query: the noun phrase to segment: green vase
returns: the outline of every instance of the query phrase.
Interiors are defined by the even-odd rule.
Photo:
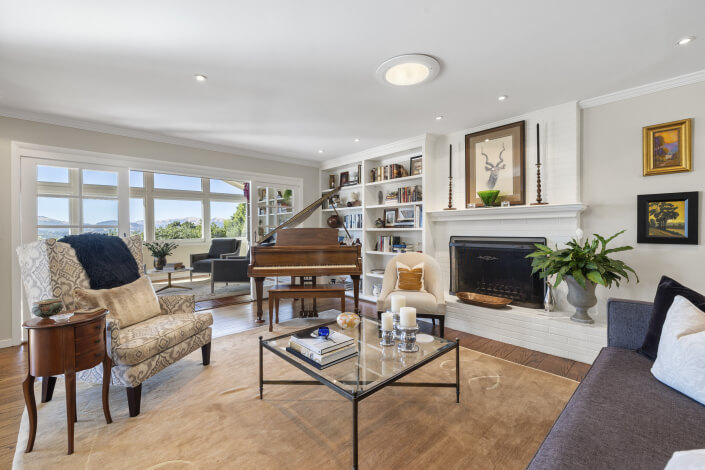
[[[478,191],[477,194],[483,202],[484,207],[490,207],[495,206],[500,192],[499,190],[487,190],[483,191]]]

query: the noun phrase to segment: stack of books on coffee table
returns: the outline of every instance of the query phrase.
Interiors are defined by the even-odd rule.
[[[332,331],[327,338],[312,336],[312,330],[307,330],[291,336],[287,351],[319,369],[326,368],[346,360],[352,357],[357,356],[358,352],[354,339],[338,332]]]

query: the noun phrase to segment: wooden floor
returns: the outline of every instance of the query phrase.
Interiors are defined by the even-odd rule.
[[[24,403],[21,384],[26,374],[26,346],[22,346],[0,349],[0,468],[11,468],[21,416],[24,409]],[[459,338],[461,346],[523,365],[579,381],[583,379],[590,366],[586,364],[542,353],[446,328],[445,337],[451,339]],[[220,307],[214,313],[214,335],[218,336],[255,327],[256,311],[254,303],[239,303],[234,305],[224,306],[230,302],[242,302],[242,298],[238,297],[212,300],[207,304],[198,303],[197,310]],[[280,308],[280,322],[294,317],[291,302],[282,302]],[[376,308],[374,304],[361,301],[360,305],[363,315],[376,319]],[[339,299],[323,299],[318,302],[319,311],[331,308],[339,308]],[[438,326],[434,330],[430,323],[420,322],[420,328],[422,332],[438,334]],[[347,308],[352,310],[352,301],[349,299]]]

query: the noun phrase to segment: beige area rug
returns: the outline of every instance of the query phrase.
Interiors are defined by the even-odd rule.
[[[250,287],[250,283],[231,283],[227,284],[220,282],[215,283],[214,294],[210,290],[210,279],[200,280],[195,280],[191,283],[188,278],[184,280],[180,279],[174,279],[173,284],[178,286],[189,287],[190,289],[169,288],[157,293],[160,296],[191,294],[195,295],[197,301],[211,300],[241,294],[248,294],[249,300]],[[153,282],[154,288],[159,289],[166,285],[167,280]]]
[[[351,403],[324,386],[265,385],[264,400],[258,398],[258,335],[270,336],[265,327],[213,340],[211,365],[203,368],[199,350],[143,383],[141,415],[129,419],[124,389],[112,386],[110,400],[113,423],[107,426],[102,416],[100,386],[77,384],[78,418],[75,428],[75,454],[67,456],[64,386],[60,377],[52,401],[38,406],[38,430],[33,452],[24,454],[29,426],[26,410],[22,418],[13,468],[90,469],[303,469],[307,470],[351,468]],[[455,404],[455,389],[389,387],[359,402],[359,457],[360,469],[524,469],[577,386],[577,382],[469,350],[461,347],[461,404]],[[454,381],[454,353],[447,354],[407,376],[404,381]],[[265,378],[307,379],[307,375],[265,350]],[[293,330],[284,324],[275,328],[274,335]],[[34,392],[39,397],[39,383]]]

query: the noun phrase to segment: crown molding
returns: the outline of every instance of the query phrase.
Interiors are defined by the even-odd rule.
[[[128,128],[65,117],[5,107],[0,106],[0,116],[43,123],[120,136],[199,149],[231,154],[243,157],[267,160],[318,168],[321,163],[317,161],[278,155],[230,146],[171,136]]]
[[[581,109],[594,107],[614,102],[628,99],[661,91],[705,81],[705,70],[701,70],[695,72],[631,88],[579,101],[578,103]]]

